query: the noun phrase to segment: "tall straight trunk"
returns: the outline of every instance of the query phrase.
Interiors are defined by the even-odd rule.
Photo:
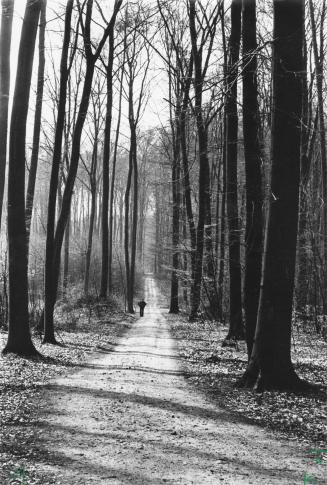
[[[69,213],[65,229],[64,238],[64,253],[63,270],[62,285],[63,295],[67,294],[66,293],[67,288],[68,284],[69,266],[69,252],[70,242],[71,228],[71,224],[70,211]]]
[[[309,0],[309,7],[311,24],[312,38],[312,42],[314,57],[316,77],[316,81],[318,108],[319,123],[320,145],[321,164],[322,184],[323,212],[323,254],[324,266],[323,270],[324,276],[325,298],[326,300],[327,268],[326,260],[327,258],[327,163],[326,140],[326,136],[324,106],[324,88],[323,86],[324,76],[324,22],[326,15],[326,1],[323,0],[321,10],[322,8],[322,14],[320,24],[320,48],[318,51],[317,35],[318,35],[315,21],[313,1]]]
[[[91,204],[89,218],[88,238],[85,262],[84,289],[84,294],[88,296],[89,289],[89,285],[90,271],[92,248],[93,240],[94,226],[96,211],[96,178],[97,168],[98,146],[98,132],[96,128],[96,134],[94,142],[92,157],[92,165],[90,178],[90,182]]]
[[[88,107],[92,84],[94,69],[94,62],[89,60],[85,74],[83,91],[79,110],[73,135],[72,146],[71,160],[62,199],[62,205],[56,228],[51,257],[51,262],[48,277],[51,281],[51,285],[45,293],[44,337],[43,343],[55,343],[53,315],[55,302],[56,302],[60,270],[60,262],[61,250],[67,222],[69,217],[71,201],[78,167],[81,136]]]
[[[305,121],[302,125],[301,142],[301,173],[300,196],[299,221],[298,234],[298,267],[296,295],[297,304],[299,309],[304,309],[309,296],[308,265],[307,242],[308,222],[308,206],[307,193],[309,178],[312,163],[314,148],[318,129],[318,120],[317,111],[314,121],[311,137],[309,138],[304,134],[305,128],[304,129]],[[306,80],[304,80],[304,84],[306,84]]]
[[[229,246],[229,271],[230,287],[229,302],[230,316],[229,329],[226,341],[230,339],[243,339],[244,333],[242,315],[241,265],[240,262],[240,230],[238,204],[238,182],[237,171],[238,127],[237,94],[238,67],[241,31],[241,11],[242,5],[241,0],[232,0],[231,9],[231,25],[229,63],[228,74],[227,78],[229,91],[227,95],[226,106],[226,135],[227,139],[226,146],[227,153],[226,158],[226,183],[227,205],[228,232]]]
[[[123,88],[124,64],[125,56],[124,54],[121,70],[120,85],[119,96],[118,111],[118,115],[114,148],[113,159],[112,163],[111,184],[110,190],[109,211],[109,245],[108,252],[109,250],[108,259],[108,283],[109,293],[112,293],[113,289],[113,285],[112,281],[113,277],[112,271],[113,251],[113,243],[115,232],[113,229],[113,222],[114,200],[115,188],[116,172],[117,156],[118,144],[120,132],[121,117],[122,105],[122,92]]]
[[[222,175],[223,185],[222,189],[221,212],[220,235],[219,261],[218,284],[218,307],[219,311],[218,318],[220,321],[224,321],[223,301],[225,270],[225,249],[226,235],[226,203],[227,193],[226,195],[227,178],[226,174],[227,170],[227,123],[226,96],[225,105],[223,112],[222,128],[221,133],[222,157]],[[222,6],[220,11],[223,55],[223,62],[224,84],[225,91],[227,91],[227,76],[228,68],[227,64],[228,60],[226,43],[224,2],[222,2]]]
[[[172,197],[173,201],[172,208],[172,248],[173,252],[172,259],[171,287],[170,296],[170,304],[169,313],[177,314],[179,311],[179,284],[177,271],[178,271],[180,263],[179,259],[179,243],[180,235],[179,237],[180,225],[180,205],[181,201],[180,194],[180,130],[179,123],[177,120],[177,125],[175,129],[175,138],[174,142],[172,166]],[[179,116],[177,107],[176,119],[178,120]]]
[[[257,47],[256,34],[256,0],[243,0],[243,27],[242,31],[243,49],[243,126],[246,184],[246,220],[245,243],[245,261],[244,294],[245,325],[248,356],[250,358],[252,351],[257,318],[262,262],[263,230],[263,198],[261,168],[261,154],[258,99],[257,86],[257,64],[256,51]]]
[[[45,292],[45,305],[43,315],[44,322],[51,320],[51,312],[50,297],[53,293],[52,267],[54,248],[54,238],[56,211],[57,190],[62,190],[58,185],[60,167],[62,152],[62,144],[64,127],[68,78],[69,74],[69,70],[67,66],[70,40],[71,21],[73,4],[73,0],[68,0],[65,15],[65,26],[60,68],[60,80],[58,106],[57,118],[55,132],[54,144],[50,179],[48,204],[46,242],[45,265],[44,294]],[[47,341],[54,343],[56,342],[53,325],[47,327]],[[62,200],[60,206],[62,205]]]
[[[138,176],[137,153],[136,126],[134,125],[131,135],[131,147],[133,155],[133,200],[132,223],[132,228],[131,251],[131,263],[130,286],[130,298],[133,306],[134,289],[135,283],[136,259],[137,231],[138,219]]]
[[[255,340],[251,357],[247,371],[247,384],[255,381],[259,372],[258,390],[269,389],[292,389],[301,387],[302,383],[294,371],[291,360],[291,331],[298,217],[300,170],[300,161],[303,61],[302,61],[304,1],[286,1],[274,0],[273,89],[271,158],[271,184],[268,220],[265,237],[263,268]]]
[[[38,354],[32,342],[29,325],[28,297],[27,256],[27,240],[25,220],[25,156],[26,128],[36,36],[39,18],[42,5],[42,0],[28,0],[26,6],[22,29],[18,56],[17,71],[10,126],[9,163],[8,186],[8,244],[9,266],[9,323],[8,340],[4,352],[12,352],[21,355],[29,355]]]
[[[84,28],[84,43],[86,59],[86,69],[84,79],[84,84],[78,113],[74,127],[72,138],[71,158],[64,191],[63,195],[61,211],[58,219],[52,248],[52,252],[49,256],[49,266],[45,267],[48,272],[46,279],[51,282],[45,292],[44,336],[43,343],[55,343],[53,315],[57,295],[60,267],[60,261],[61,251],[65,229],[70,212],[71,200],[78,168],[80,156],[81,137],[88,108],[91,93],[93,76],[95,68],[96,61],[110,32],[111,24],[115,22],[117,14],[123,0],[116,0],[113,14],[100,42],[95,53],[91,51],[90,29],[92,14],[93,0],[87,0],[86,9],[86,16]]]
[[[14,5],[14,0],[1,0],[1,7],[2,11],[1,22],[0,45],[0,134],[1,132],[0,140],[0,230],[1,228],[2,213],[5,181],[6,164],[7,152],[7,141],[8,119],[8,108],[10,84],[10,57],[11,43],[12,25]]]
[[[181,152],[183,171],[183,185],[185,200],[186,211],[189,229],[191,246],[191,256],[192,278],[194,278],[195,264],[196,238],[196,229],[195,225],[192,205],[191,190],[190,173],[187,146],[186,127],[187,117],[187,113],[189,102],[189,95],[191,84],[193,69],[193,57],[191,53],[189,62],[187,75],[183,89],[183,99],[180,112],[180,136]]]
[[[198,138],[199,158],[199,202],[196,249],[195,256],[195,264],[194,279],[192,293],[192,305],[190,319],[196,318],[200,305],[202,281],[204,244],[205,238],[211,243],[212,241],[211,235],[210,198],[210,171],[208,157],[208,142],[207,127],[203,117],[202,106],[203,83],[202,64],[202,54],[197,45],[197,32],[195,23],[196,15],[195,0],[190,1],[189,17],[190,21],[190,33],[192,45],[192,51],[194,66],[195,114]]]
[[[44,81],[45,59],[45,38],[46,16],[46,0],[43,0],[42,5],[40,18],[39,39],[39,62],[37,78],[36,107],[35,107],[34,124],[32,150],[26,197],[26,209],[25,213],[27,237],[27,244],[29,249],[30,231],[33,208],[35,187],[38,162],[41,122]]]
[[[87,249],[86,254],[85,265],[84,288],[84,294],[88,296],[89,290],[90,269],[91,261],[92,245],[93,241],[94,223],[95,219],[96,197],[96,189],[92,187],[91,192],[91,206],[89,222],[88,237]]]
[[[125,259],[126,281],[126,287],[127,309],[128,313],[134,313],[133,300],[131,293],[131,273],[130,250],[130,197],[132,181],[133,165],[133,154],[130,148],[129,157],[129,166],[127,178],[125,195],[124,202],[125,207],[124,234],[124,251]]]
[[[102,254],[101,277],[100,297],[107,298],[108,282],[109,242],[109,227],[108,223],[109,201],[109,172],[110,150],[111,129],[112,119],[113,87],[113,71],[114,49],[114,24],[109,36],[109,48],[108,63],[106,67],[107,95],[106,117],[105,124],[104,140],[103,159],[103,170],[102,175],[103,179],[102,206]]]
[[[223,132],[223,158],[222,163],[223,167],[223,172],[222,176],[223,180],[221,207],[220,239],[219,258],[218,286],[218,310],[219,308],[218,319],[222,322],[224,318],[223,311],[223,291],[224,287],[225,265],[225,257],[226,221],[226,148],[225,125],[224,121]]]
[[[308,276],[309,266],[309,261],[307,247],[308,206],[307,195],[307,187],[312,163],[312,159],[318,127],[318,109],[312,121],[312,101],[309,96],[308,81],[307,52],[306,32],[304,25],[303,53],[303,83],[302,87],[303,91],[302,114],[301,143],[301,176],[300,191],[299,214],[297,266],[296,301],[297,309],[304,310],[309,297],[310,283]],[[303,20],[305,23],[305,15]]]

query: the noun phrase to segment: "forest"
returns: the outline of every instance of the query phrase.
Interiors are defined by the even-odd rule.
[[[217,476],[225,476],[225,483],[325,483],[327,459],[327,197],[326,104],[327,0],[25,0],[1,0],[0,45],[0,345],[0,418],[5,427],[0,433],[0,476],[3,483],[83,483],[109,483],[219,483]],[[186,473],[176,458],[158,456],[142,468],[147,453],[137,458],[132,448],[112,452],[120,468],[87,454],[90,446],[84,435],[75,437],[92,466],[82,469],[69,453],[68,426],[91,433],[92,410],[112,404],[104,418],[118,434],[129,418],[126,401],[145,406],[145,397],[136,397],[139,387],[154,408],[162,406],[161,412],[183,413],[179,429],[189,428],[203,461]],[[253,444],[244,445],[244,462],[254,459],[250,472],[236,471],[233,462],[211,469],[213,457],[204,456],[205,442],[192,434],[192,413],[201,408],[208,420],[216,420],[201,393],[220,407],[219,433],[226,434],[226,457],[248,432]],[[254,427],[233,437],[233,415],[286,436],[301,443],[297,464],[286,465],[283,474],[277,476],[278,455],[292,456],[291,446],[274,437],[265,440]],[[135,442],[145,439],[144,412],[137,407],[129,412],[135,421]],[[263,467],[253,456],[266,449],[268,482],[263,482]],[[45,429],[44,445],[31,433],[40,410],[40,429]],[[68,401],[66,430],[61,422],[58,403]],[[178,396],[172,376],[183,375],[183,396]],[[107,381],[107,395],[100,395],[101,367]],[[197,392],[197,404],[193,404],[185,382]],[[44,454],[50,442],[58,458]],[[124,401],[125,408],[116,412],[116,404]],[[176,427],[170,435],[183,439]],[[82,398],[78,386],[91,394]],[[144,297],[147,307],[137,314]],[[107,446],[101,437],[97,450]],[[303,462],[303,448],[311,450]],[[145,371],[155,373],[152,381]]]

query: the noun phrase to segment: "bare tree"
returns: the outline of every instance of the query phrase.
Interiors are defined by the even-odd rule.
[[[39,33],[39,60],[37,84],[36,101],[34,120],[34,125],[31,160],[29,170],[28,183],[26,197],[26,226],[28,246],[29,246],[31,221],[32,219],[33,208],[36,178],[38,162],[41,125],[41,121],[43,97],[44,80],[45,58],[45,38],[46,16],[46,0],[43,0],[42,4]]]
[[[37,352],[32,342],[29,325],[27,264],[28,264],[27,249],[27,238],[25,220],[25,156],[26,126],[36,37],[39,18],[43,0],[27,0],[19,48],[15,89],[11,116],[9,154],[8,195],[8,239],[9,261],[9,325],[8,340],[4,352],[12,352],[22,355],[35,355]]]
[[[243,56],[242,60],[243,66],[243,126],[246,184],[246,218],[245,253],[244,301],[246,339],[249,359],[251,355],[255,331],[260,287],[263,238],[263,196],[261,170],[262,155],[260,143],[260,129],[257,84],[257,56],[256,51],[257,47],[256,34],[256,0],[243,0],[243,26],[242,30],[243,50]]]
[[[291,360],[291,330],[298,218],[300,171],[301,120],[302,108],[303,30],[304,0],[285,2],[274,0],[273,99],[271,155],[272,162],[269,211],[265,239],[263,270],[255,339],[250,361],[242,384],[251,385],[256,382],[258,389],[298,389],[304,385],[295,372]]]
[[[141,36],[137,30],[147,29],[147,20],[142,9],[140,4],[135,12],[126,10],[126,40],[125,45],[126,65],[125,70],[127,87],[128,115],[130,134],[129,159],[129,165],[125,195],[125,212],[124,243],[127,297],[127,311],[134,314],[133,299],[134,295],[136,250],[137,236],[138,204],[138,173],[137,150],[137,129],[145,99],[146,93],[146,83],[150,60],[149,46],[144,40],[144,31]],[[135,85],[138,78],[140,82],[140,89],[136,91]],[[132,206],[131,223],[130,222],[130,206]],[[133,191],[133,197],[131,205],[131,188]]]
[[[226,103],[226,182],[227,208],[229,249],[229,270],[230,288],[229,297],[230,319],[228,335],[226,336],[225,343],[229,340],[234,339],[244,338],[244,331],[242,317],[242,301],[241,278],[240,249],[240,238],[238,196],[237,161],[238,131],[237,92],[238,69],[241,29],[241,18],[242,0],[232,0],[231,7],[231,30],[229,42],[229,61],[227,78],[228,86],[228,91]]]

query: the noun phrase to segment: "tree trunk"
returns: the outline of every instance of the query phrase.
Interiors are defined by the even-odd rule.
[[[327,279],[327,266],[326,262],[327,256],[327,163],[326,140],[325,120],[324,119],[324,86],[323,88],[324,74],[324,22],[326,14],[326,1],[323,0],[322,5],[322,13],[320,23],[320,48],[318,52],[317,33],[314,11],[313,1],[309,0],[309,7],[311,24],[312,40],[316,77],[317,99],[318,107],[320,144],[321,166],[322,183],[323,213],[322,226],[323,224],[323,259],[324,263],[323,267],[324,281],[324,298],[326,299],[327,295],[326,291]]]
[[[304,1],[287,1],[274,0],[273,91],[272,134],[271,156],[272,160],[269,212],[265,238],[263,268],[255,341],[250,362],[246,374],[246,383],[254,383],[259,372],[257,387],[259,390],[277,389],[281,390],[298,388],[303,385],[294,371],[291,360],[291,330],[298,215],[300,170],[301,117],[302,107],[302,58]]]
[[[170,306],[169,313],[175,314],[179,313],[179,284],[177,271],[178,271],[180,262],[179,259],[179,241],[180,237],[179,233],[180,229],[180,201],[181,203],[180,194],[180,130],[179,123],[177,120],[177,125],[175,131],[175,139],[173,142],[174,147],[173,148],[172,173],[172,194],[173,198],[172,211],[172,248],[173,252],[172,259],[171,287],[170,298]],[[178,120],[179,115],[177,111],[176,118]]]
[[[203,82],[204,82],[202,70],[202,49],[197,47],[197,31],[195,23],[196,15],[195,0],[190,1],[189,17],[190,23],[190,31],[194,69],[195,113],[198,137],[199,157],[199,205],[198,214],[197,237],[195,257],[195,264],[194,279],[192,293],[192,305],[190,319],[196,318],[200,306],[203,266],[204,240],[210,244],[207,248],[207,252],[212,253],[210,247],[212,242],[211,233],[211,218],[210,213],[211,209],[210,202],[210,170],[208,158],[208,142],[207,127],[203,117],[202,106]],[[210,258],[212,254],[207,254]]]
[[[133,303],[133,299],[131,295],[131,274],[130,251],[130,242],[129,244],[130,236],[130,197],[132,178],[133,166],[132,153],[130,149],[129,158],[129,169],[128,171],[126,187],[124,203],[125,203],[125,207],[124,234],[124,249],[125,259],[126,281],[126,287],[127,309],[128,313],[134,313]]]
[[[32,342],[29,325],[27,264],[27,240],[25,220],[25,155],[26,127],[35,45],[38,23],[42,4],[42,0],[28,0],[26,6],[22,29],[18,58],[16,80],[11,119],[10,132],[9,159],[8,192],[8,242],[9,264],[9,323],[8,340],[4,352],[12,352],[21,355],[35,355],[37,352]]]
[[[70,243],[71,225],[70,210],[69,213],[65,229],[64,238],[64,253],[63,270],[62,287],[63,293],[63,297],[64,295],[65,297],[68,284],[69,264],[69,251]]]
[[[109,201],[109,172],[110,150],[110,140],[111,134],[112,114],[113,92],[113,71],[114,49],[114,23],[112,29],[109,35],[109,48],[108,63],[106,67],[107,93],[107,99],[106,114],[104,138],[103,161],[103,171],[102,175],[103,179],[102,220],[102,255],[101,280],[100,297],[105,298],[107,297],[108,282],[109,242],[109,228],[108,223]]]
[[[227,79],[229,91],[227,95],[226,106],[226,119],[227,125],[226,134],[227,138],[226,147],[227,151],[226,160],[226,184],[227,206],[228,231],[229,245],[229,267],[230,289],[229,300],[230,316],[229,330],[225,342],[232,339],[244,339],[244,331],[242,317],[242,301],[241,278],[240,251],[240,229],[238,207],[237,155],[238,141],[237,87],[239,50],[240,46],[241,24],[241,0],[232,0],[231,11],[230,53],[228,75]]]
[[[87,6],[85,23],[84,28],[84,42],[86,61],[86,69],[84,77],[84,85],[77,117],[72,136],[72,147],[70,164],[63,196],[62,205],[56,228],[53,247],[53,255],[49,269],[50,271],[51,286],[45,294],[45,312],[44,343],[55,343],[54,334],[53,313],[57,295],[60,266],[60,259],[61,251],[65,229],[70,212],[70,207],[80,156],[81,137],[88,108],[95,65],[97,59],[109,34],[112,22],[114,22],[122,2],[122,0],[116,0],[113,14],[109,23],[97,48],[96,53],[93,54],[91,48],[92,44],[90,38],[90,29],[92,14],[93,0],[87,0]]]
[[[30,233],[31,223],[33,209],[35,187],[38,161],[41,123],[43,96],[44,80],[45,58],[45,38],[46,16],[46,0],[43,0],[41,10],[39,34],[39,62],[37,80],[36,102],[34,120],[33,140],[30,166],[26,198],[26,212],[25,216],[26,222],[27,242],[27,246],[29,250]]]
[[[246,339],[248,356],[251,356],[255,332],[260,288],[263,236],[263,202],[261,168],[261,157],[259,115],[257,95],[257,64],[256,51],[257,47],[256,36],[256,0],[243,0],[243,29],[242,33],[243,43],[243,124],[246,184],[246,217],[245,250],[244,302]]]
[[[67,67],[68,55],[70,40],[71,19],[74,0],[68,0],[65,15],[65,26],[60,68],[60,83],[57,118],[55,132],[54,146],[50,179],[48,205],[46,243],[45,266],[45,278],[44,289],[45,299],[43,316],[46,335],[46,342],[56,344],[53,322],[53,308],[51,302],[51,296],[54,292],[53,285],[53,271],[54,240],[56,209],[56,204],[59,174],[61,159],[63,134],[65,117],[67,86],[69,71]]]
[[[183,98],[180,115],[180,135],[181,151],[183,170],[183,184],[187,217],[189,229],[191,246],[191,256],[192,278],[194,278],[195,266],[196,238],[196,231],[193,212],[191,194],[191,188],[187,147],[186,133],[187,111],[189,103],[189,93],[191,84],[193,69],[193,57],[191,54],[189,62],[188,69],[185,83],[183,87]]]
[[[4,192],[6,167],[7,149],[8,110],[10,83],[10,60],[11,42],[12,24],[14,5],[14,0],[2,0],[1,5],[2,10],[1,23],[0,46],[0,134],[1,132],[0,141],[0,230],[1,228],[2,212]]]
[[[109,244],[108,267],[108,281],[109,293],[112,293],[113,289],[112,277],[113,277],[112,271],[113,251],[113,243],[115,232],[113,229],[113,222],[114,200],[115,187],[116,171],[117,153],[121,120],[122,102],[123,79],[124,71],[124,65],[125,55],[124,55],[121,69],[120,86],[119,95],[118,112],[118,116],[116,130],[116,134],[114,148],[112,167],[111,182],[110,194],[109,209]]]
[[[91,207],[89,223],[88,238],[85,265],[84,290],[84,294],[88,296],[89,288],[89,281],[90,271],[91,257],[92,247],[93,235],[95,215],[96,199],[96,189],[93,187],[91,190]]]

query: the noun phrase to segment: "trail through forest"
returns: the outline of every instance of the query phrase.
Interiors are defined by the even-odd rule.
[[[35,432],[40,461],[36,466],[44,476],[55,476],[57,484],[176,484],[302,484],[306,475],[318,479],[325,467],[319,467],[306,458],[304,448],[291,441],[281,440],[258,426],[246,424],[237,417],[218,407],[190,386],[183,376],[164,315],[164,302],[159,295],[155,280],[147,275],[145,298],[148,303],[144,318],[139,319],[113,352],[105,349],[91,361],[87,362],[80,371],[57,379],[45,388],[40,408],[40,415]],[[321,474],[319,484],[327,483]]]

